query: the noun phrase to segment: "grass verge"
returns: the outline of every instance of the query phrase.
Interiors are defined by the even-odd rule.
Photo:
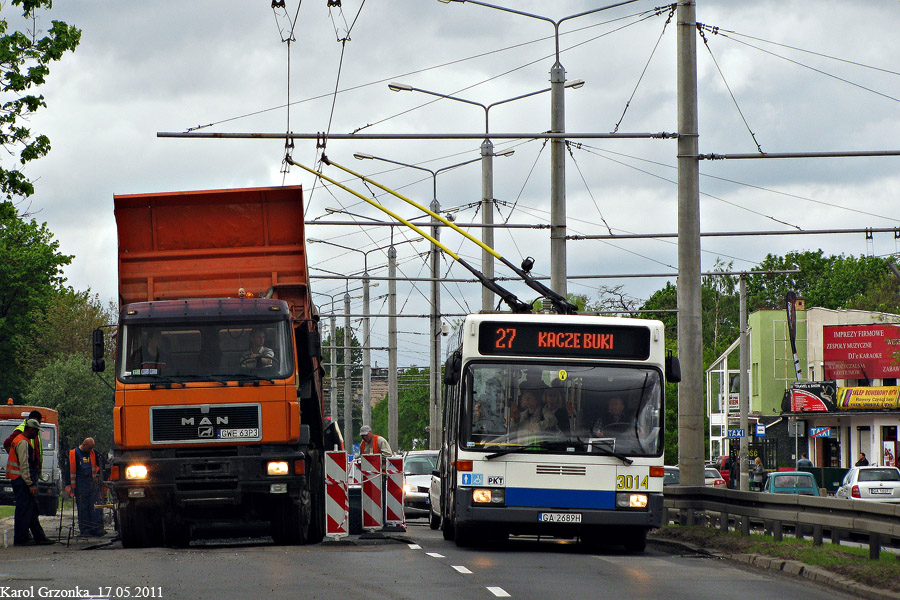
[[[879,560],[870,560],[868,547],[857,547],[825,543],[821,546],[814,546],[811,540],[783,538],[781,542],[774,541],[773,537],[760,534],[744,536],[737,532],[724,533],[716,529],[701,526],[687,527],[669,525],[654,531],[654,537],[684,541],[708,549],[735,554],[750,553],[797,561],[835,573],[853,581],[876,588],[900,592],[900,556],[882,551]]]

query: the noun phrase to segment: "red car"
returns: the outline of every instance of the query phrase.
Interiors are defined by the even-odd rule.
[[[721,476],[725,480],[726,487],[730,487],[730,471],[725,466],[727,459],[729,459],[729,456],[719,456],[714,459],[713,464],[714,468],[718,470]]]

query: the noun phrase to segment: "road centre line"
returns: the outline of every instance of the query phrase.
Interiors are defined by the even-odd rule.
[[[417,550],[422,548],[421,547],[419,544],[410,543],[412,544],[408,544],[408,547],[413,550]]]
[[[458,572],[462,574],[472,574],[472,570],[471,572],[467,567],[460,565],[452,565],[452,568],[456,570]]]
[[[492,587],[490,586],[486,588],[496,597],[510,597],[510,594],[508,593],[500,587]]]
[[[426,552],[426,555],[430,556],[434,558],[445,558],[445,556],[439,553],[433,552]]]

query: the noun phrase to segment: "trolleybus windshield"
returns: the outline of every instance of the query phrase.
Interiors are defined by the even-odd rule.
[[[463,448],[467,450],[568,453],[590,453],[632,456],[659,456],[663,449],[663,390],[661,374],[658,369],[642,366],[620,366],[572,363],[477,362],[468,363],[464,375],[465,394],[460,417],[460,440]]]

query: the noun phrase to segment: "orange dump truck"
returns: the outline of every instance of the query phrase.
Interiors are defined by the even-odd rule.
[[[325,526],[323,452],[326,436],[320,366],[321,342],[308,283],[301,187],[280,187],[114,196],[119,245],[118,260],[120,313],[116,338],[114,431],[115,441],[108,485],[114,494],[123,547],[186,546],[193,537],[244,535],[248,528],[265,528],[278,544],[301,544],[321,541]],[[102,370],[103,335],[94,332],[95,370]]]

